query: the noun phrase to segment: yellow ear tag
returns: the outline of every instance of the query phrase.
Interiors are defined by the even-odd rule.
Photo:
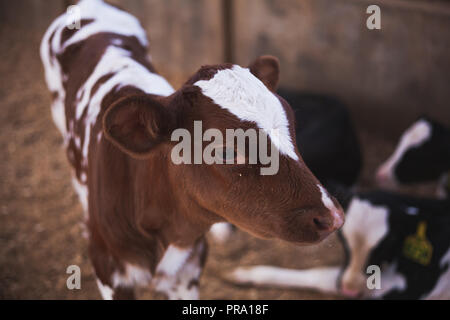
[[[404,256],[418,263],[426,266],[430,263],[432,255],[433,248],[431,244],[426,237],[426,222],[422,220],[418,225],[416,234],[408,236],[405,240],[403,248],[403,252]]]

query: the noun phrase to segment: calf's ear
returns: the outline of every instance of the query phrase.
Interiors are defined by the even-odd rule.
[[[269,90],[275,92],[277,88],[279,80],[279,76],[280,70],[279,61],[275,56],[265,55],[258,58],[252,63],[249,66],[250,72],[254,75],[264,83]]]
[[[164,105],[149,96],[143,95],[136,95],[123,98],[114,103],[108,108],[103,117],[103,130],[106,138],[123,151],[137,158],[144,158],[149,155],[154,147],[165,140],[169,139],[171,132],[175,126],[175,117]]]

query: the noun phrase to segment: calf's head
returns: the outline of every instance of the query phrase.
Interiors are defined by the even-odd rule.
[[[450,132],[442,125],[425,117],[422,117],[411,125],[402,135],[393,154],[381,165],[377,171],[376,176],[377,183],[382,186],[389,187],[399,184],[410,184],[437,180],[450,169]]]
[[[173,187],[173,192],[189,214],[209,219],[211,223],[226,220],[246,231],[260,237],[269,238],[273,237],[299,243],[309,243],[320,241],[343,224],[343,214],[340,205],[326,191],[304,163],[295,145],[294,119],[292,110],[286,101],[274,93],[279,77],[279,61],[272,57],[265,56],[259,58],[247,68],[229,64],[202,67],[183,87],[169,97],[134,96],[125,98],[112,105],[104,115],[104,130],[107,138],[130,155],[149,161],[166,161],[168,175],[167,180]]]

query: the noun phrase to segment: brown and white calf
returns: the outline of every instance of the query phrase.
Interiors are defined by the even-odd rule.
[[[53,95],[52,116],[63,135],[68,157],[74,172],[73,183],[86,212],[89,235],[89,252],[98,280],[99,287],[104,298],[133,298],[135,285],[148,285],[171,298],[197,298],[199,277],[205,260],[207,248],[204,235],[215,222],[228,221],[257,237],[278,238],[297,243],[310,243],[320,241],[343,224],[342,208],[328,194],[305,165],[295,146],[294,120],[290,106],[273,92],[278,80],[278,61],[271,57],[258,58],[249,68],[228,64],[204,66],[176,91],[156,72],[147,56],[147,38],[137,19],[125,12],[103,2],[91,0],[79,2],[78,7],[81,18],[81,29],[66,28],[69,17],[65,14],[55,20],[42,39],[41,52],[48,86]],[[171,151],[175,144],[170,137],[175,129],[182,128],[193,134],[195,120],[201,121],[204,129],[215,128],[223,132],[228,128],[263,129],[280,154],[278,174],[260,175],[261,164],[175,164],[171,159]],[[271,133],[274,128],[278,134],[275,138]]]

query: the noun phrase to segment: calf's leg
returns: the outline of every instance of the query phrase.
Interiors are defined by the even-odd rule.
[[[338,293],[337,283],[341,267],[324,267],[300,270],[291,269],[268,266],[254,266],[252,267],[241,267],[234,270],[226,276],[227,280],[235,283],[244,284],[248,284],[260,286],[271,286],[287,288],[294,288],[315,289],[321,292],[334,294]]]
[[[195,300],[199,298],[199,281],[206,259],[208,247],[207,248],[207,243],[204,239],[200,239],[194,246],[189,256],[184,264],[174,273],[167,272],[162,268],[157,268],[157,272],[153,281],[153,287],[155,291],[164,295],[167,299],[174,300]]]

